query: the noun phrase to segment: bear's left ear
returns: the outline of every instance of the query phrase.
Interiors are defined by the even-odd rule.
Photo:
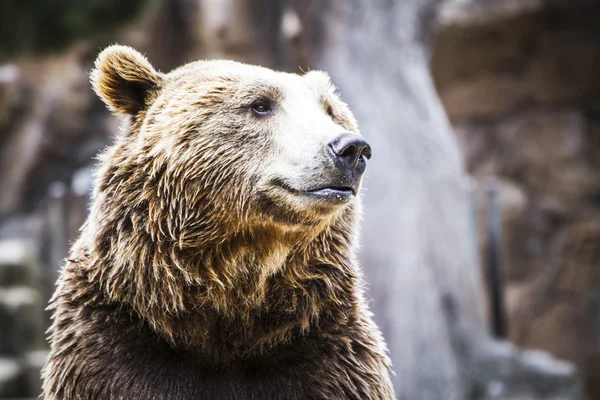
[[[144,56],[129,46],[114,45],[107,48],[100,53],[95,63],[95,68],[90,75],[90,79],[95,92],[111,110],[123,114],[135,116],[147,107],[147,99],[149,94],[160,87],[163,81],[163,75],[156,71]]]

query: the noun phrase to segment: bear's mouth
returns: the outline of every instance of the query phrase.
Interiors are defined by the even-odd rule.
[[[355,196],[356,196],[357,188],[350,186],[343,186],[323,185],[303,190],[294,188],[285,182],[279,179],[275,179],[273,182],[274,185],[296,195],[324,201],[331,203],[345,203]]]

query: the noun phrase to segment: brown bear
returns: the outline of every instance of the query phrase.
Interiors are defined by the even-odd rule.
[[[126,127],[101,157],[90,215],[70,253],[51,302],[53,321],[50,331],[51,352],[43,373],[43,394],[46,399],[204,399],[208,400],[277,399],[394,399],[386,347],[363,298],[362,279],[356,261],[357,224],[360,213],[359,187],[371,148],[360,135],[351,112],[339,98],[325,73],[314,71],[301,76],[235,62],[218,60],[193,62],[166,74],[156,71],[141,54],[126,46],[112,46],[100,53],[91,76],[93,88],[110,109],[126,117]]]

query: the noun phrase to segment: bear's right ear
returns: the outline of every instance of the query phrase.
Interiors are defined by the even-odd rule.
[[[90,77],[93,88],[96,93],[110,109],[119,113],[134,116],[147,107],[146,103],[148,95],[159,87],[163,81],[163,75],[157,72],[143,55],[130,47],[117,45],[112,45],[100,53],[95,63],[95,69],[91,72]]]

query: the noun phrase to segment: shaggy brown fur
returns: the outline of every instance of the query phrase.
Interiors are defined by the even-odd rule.
[[[278,172],[295,185],[325,178],[327,168],[324,159],[294,148],[286,160],[276,160],[286,142],[309,132],[301,119],[311,117],[312,125],[358,132],[348,108],[338,99],[323,73],[313,72],[301,77],[227,61],[194,62],[165,75],[156,71],[141,55],[128,47],[112,46],[99,55],[92,77],[94,89],[113,111],[129,116],[129,125],[102,157],[91,213],[61,275],[51,306],[55,318],[50,331],[51,353],[43,374],[45,399],[393,399],[385,347],[362,296],[361,279],[355,257],[358,198],[344,205],[308,204],[265,184]],[[247,109],[258,97],[276,103],[277,113],[267,118],[253,116]],[[303,139],[307,149],[317,148],[311,135]],[[311,116],[294,117],[296,109]]]

